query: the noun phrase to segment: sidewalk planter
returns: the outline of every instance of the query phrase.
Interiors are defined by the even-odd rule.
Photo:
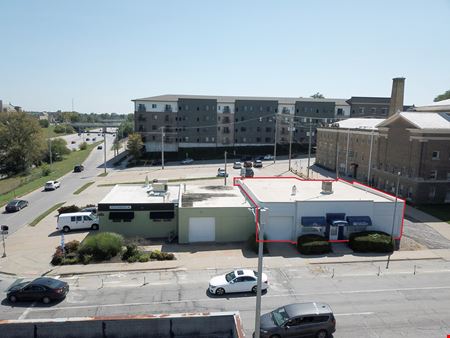
[[[394,244],[390,235],[380,231],[363,231],[365,232],[353,233],[350,237],[349,246],[353,251],[358,252],[386,253],[394,252]]]
[[[298,237],[297,242],[297,248],[300,253],[304,255],[315,255],[326,254],[331,252],[331,244],[323,236],[310,234],[312,235],[305,235]]]

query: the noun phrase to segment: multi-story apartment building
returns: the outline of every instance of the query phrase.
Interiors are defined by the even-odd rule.
[[[415,204],[436,203],[450,203],[450,113],[442,112],[399,112],[387,119],[351,119],[339,122],[330,127],[318,129],[316,163],[331,170],[336,171],[337,166],[340,175],[349,175],[357,180],[391,193],[396,191],[397,179],[399,184],[398,194]]]
[[[135,107],[135,130],[141,134],[148,152],[161,151],[162,145],[162,136],[164,135],[164,150],[174,152],[184,148],[266,146],[275,144],[275,139],[281,144],[289,142],[291,130],[293,143],[303,143],[308,142],[309,125],[312,125],[312,134],[314,135],[316,126],[334,122],[350,116],[350,106],[342,99],[324,99],[302,98],[269,97],[210,96],[190,95],[163,95],[133,100]]]

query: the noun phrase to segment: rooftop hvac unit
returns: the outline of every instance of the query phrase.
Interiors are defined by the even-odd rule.
[[[158,192],[166,192],[167,190],[167,183],[165,183],[157,182],[152,184],[153,191]]]
[[[332,186],[332,182],[330,181],[323,181],[322,184],[322,193],[325,194],[331,194],[333,193]]]

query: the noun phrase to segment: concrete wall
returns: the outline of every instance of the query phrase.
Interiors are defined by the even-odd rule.
[[[100,220],[99,231],[112,232],[121,234],[126,237],[131,237],[138,236],[148,238],[167,238],[171,231],[177,232],[178,217],[176,208],[174,209],[175,217],[169,221],[155,221],[150,219],[149,216],[150,211],[134,211],[134,219],[129,222],[114,222],[108,218],[110,213],[106,211],[99,212],[104,216],[99,216]]]
[[[255,222],[253,214],[245,207],[203,208],[195,207],[197,208],[179,208],[178,212],[179,222],[178,235],[179,243],[188,243],[189,225],[189,217],[215,217],[215,230],[216,242],[230,242],[243,241],[247,240],[250,235],[255,232]]]
[[[208,337],[223,338],[244,338],[239,313],[212,313],[208,315],[174,315],[146,316],[118,318],[83,318],[65,319],[10,321],[3,321],[0,325],[0,337],[17,338],[134,338],[153,338],[167,337],[178,338],[191,337],[204,338]]]

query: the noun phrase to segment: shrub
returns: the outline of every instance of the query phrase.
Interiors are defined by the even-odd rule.
[[[62,265],[67,265],[78,264],[80,261],[80,259],[77,253],[68,253],[65,258],[62,259]]]
[[[142,253],[144,254],[141,254],[138,260],[140,262],[148,262],[150,259],[150,255],[148,254]]]
[[[45,164],[44,163],[41,167],[41,173],[43,177],[49,176],[51,172],[51,169],[49,165]]]
[[[255,253],[258,254],[259,247],[259,243],[257,242],[256,241],[256,234],[252,234],[249,238],[247,242],[249,249]],[[267,247],[267,243],[265,242],[263,244],[263,253],[266,254],[269,252]],[[267,239],[265,235],[264,238],[265,240]]]
[[[80,255],[80,260],[82,264],[88,264],[92,261],[93,257],[94,256],[89,254],[85,254],[81,256]]]
[[[312,234],[308,235],[304,235],[297,238],[297,248],[300,253],[306,255],[312,255],[323,254],[331,252],[331,244],[323,236]]]
[[[122,260],[127,260],[128,262],[128,258],[135,256],[137,256],[141,253],[140,252],[137,246],[137,245],[132,243],[133,244],[128,244],[126,245],[126,249],[123,253],[122,256]]]
[[[48,128],[49,126],[49,121],[47,120],[39,120],[39,125],[43,128]]]
[[[78,206],[74,205],[69,205],[71,206],[64,206],[59,208],[58,211],[59,215],[62,214],[66,213],[79,212],[81,210]]]
[[[150,257],[153,260],[162,260],[160,259],[161,257],[161,251],[157,250],[155,250],[151,252]]]
[[[79,247],[80,243],[78,240],[73,240],[65,244],[65,248],[66,254],[76,253]]]
[[[79,146],[79,149],[82,150],[86,150],[88,145],[86,142],[82,142]]]
[[[104,233],[99,233],[92,236],[88,236],[80,245],[79,250],[79,254],[83,256],[86,255],[92,255],[94,260],[108,260],[120,253],[122,249],[123,243],[123,237],[119,234],[107,232],[102,232]]]
[[[170,253],[162,252],[158,250],[155,250],[150,253],[149,258],[152,260],[156,260],[160,261],[167,260],[173,260],[175,259],[175,255],[172,253]]]
[[[53,254],[51,262],[52,265],[61,265],[62,262],[64,258],[64,255],[62,250],[60,246],[58,246],[58,248],[57,246],[54,254]]]
[[[384,253],[388,253],[394,251],[394,242],[389,234],[379,231],[362,231],[364,232],[355,233],[351,234],[349,240],[349,246],[353,251],[358,252],[367,252]]]

